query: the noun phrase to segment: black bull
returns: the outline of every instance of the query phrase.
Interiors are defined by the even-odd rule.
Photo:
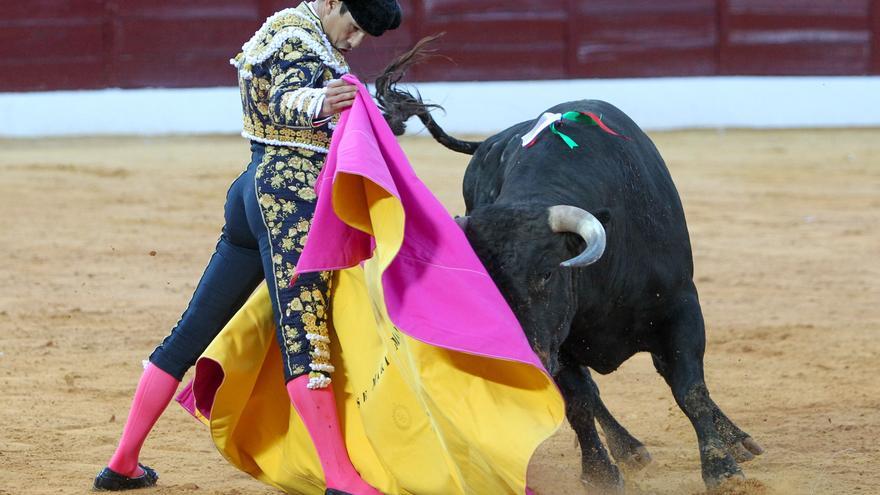
[[[575,111],[599,114],[605,124],[624,137],[616,137],[585,123],[565,121],[558,128],[580,145],[573,149],[547,129],[532,147],[524,148],[521,139],[537,121],[522,122],[479,143],[459,141],[447,135],[432,119],[425,104],[394,87],[390,74],[401,67],[391,67],[377,83],[377,98],[388,114],[392,126],[411,115],[418,115],[438,141],[454,150],[474,155],[464,176],[464,196],[468,215],[460,222],[468,239],[517,316],[532,345],[558,383],[565,399],[567,418],[576,433],[582,449],[583,481],[589,485],[616,491],[624,485],[618,468],[612,463],[597,434],[596,421],[602,426],[613,458],[638,469],[651,461],[647,451],[605,408],[588,368],[603,374],[611,373],[636,352],[650,352],[657,370],[669,384],[676,402],[692,423],[698,439],[704,481],[710,486],[743,476],[738,464],[763,450],[722,412],[710,397],[704,378],[705,329],[693,273],[691,246],[681,202],[666,165],[649,137],[620,110],[603,101],[585,100],[564,103],[547,110],[553,113]],[[594,232],[605,230],[605,254],[588,266],[564,266],[560,264],[592,248],[577,231],[578,219],[563,229],[550,217],[561,214],[557,205],[569,205]]]

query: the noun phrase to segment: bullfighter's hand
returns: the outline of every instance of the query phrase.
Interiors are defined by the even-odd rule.
[[[322,119],[342,111],[349,107],[353,104],[357,91],[357,87],[342,80],[333,80],[326,85],[326,93],[321,112],[319,113],[318,118]]]

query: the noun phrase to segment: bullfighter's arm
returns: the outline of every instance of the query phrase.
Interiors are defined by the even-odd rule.
[[[318,87],[323,65],[319,57],[311,51],[303,41],[297,38],[290,38],[275,55],[271,70],[271,84],[269,92],[269,115],[275,124],[287,127],[308,128],[321,124],[317,118],[321,111],[326,94],[326,88]]]

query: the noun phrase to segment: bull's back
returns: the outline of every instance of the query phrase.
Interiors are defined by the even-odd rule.
[[[534,121],[526,121],[515,125],[486,139],[475,152],[465,172],[463,183],[463,194],[468,215],[473,209],[495,202],[503,186],[503,182],[508,170],[513,168],[509,158],[511,153],[515,151],[515,144],[531,127]]]
[[[534,125],[537,119],[517,124],[487,139],[475,153],[465,174],[464,193],[468,211],[486,204],[527,202],[540,205],[569,204],[594,212],[607,210],[609,214],[609,243],[632,245],[638,242],[652,246],[654,254],[690,257],[689,239],[679,196],[665,163],[652,141],[625,113],[607,102],[596,100],[580,100],[557,105],[547,111],[553,113],[564,113],[570,111],[589,112],[599,116],[604,124],[623,137],[614,136],[603,131],[597,126],[577,122],[563,121],[557,128],[576,142],[579,147],[572,149],[549,130],[544,130],[532,147],[524,148],[521,139]]]

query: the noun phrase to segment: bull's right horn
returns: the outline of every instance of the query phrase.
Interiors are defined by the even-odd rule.
[[[586,249],[577,256],[560,264],[565,267],[583,267],[594,263],[603,255],[606,245],[606,232],[600,221],[590,213],[580,208],[566,205],[559,205],[549,208],[548,221],[551,229],[558,234],[566,232],[578,234],[583,238],[587,245]]]

